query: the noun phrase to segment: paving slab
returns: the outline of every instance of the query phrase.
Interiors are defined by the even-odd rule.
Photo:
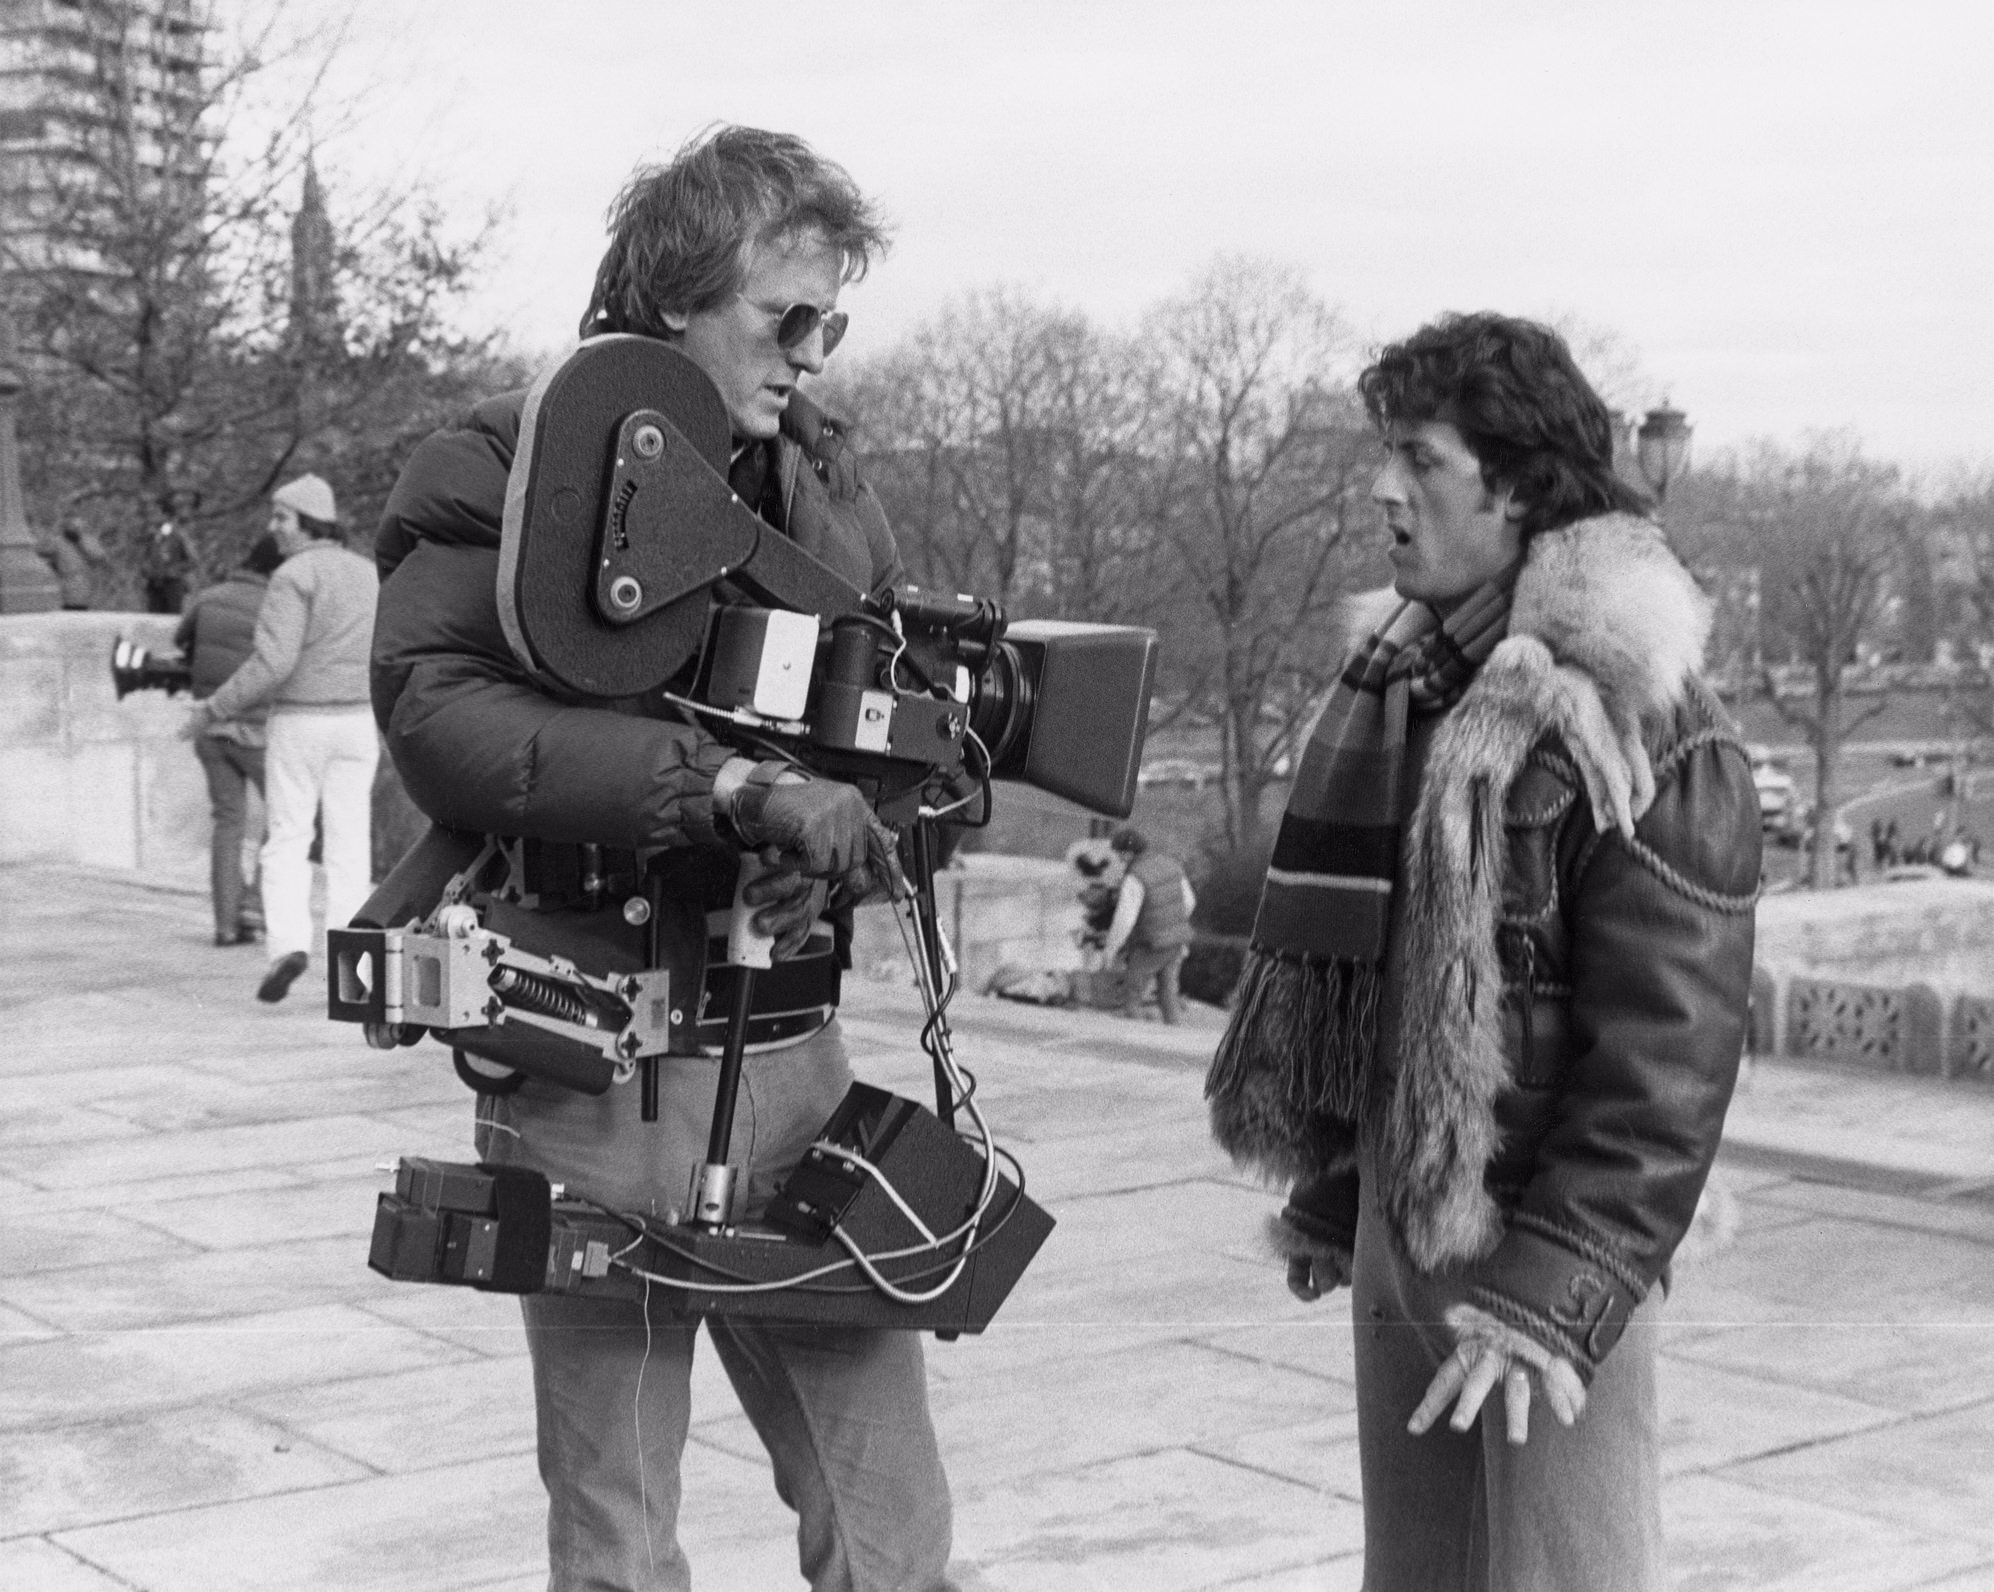
[[[0,1587],[30,1592],[131,1592],[132,1582],[116,1578],[70,1551],[35,1536],[0,1542]]]
[[[1033,1475],[963,1502],[958,1509],[958,1534],[980,1545],[978,1559],[989,1585],[1004,1592],[1193,1592],[1268,1571],[1290,1571],[1353,1553],[1361,1546],[1362,1518],[1356,1506],[1253,1469],[1173,1448],[1051,1475]]]
[[[0,1430],[43,1427],[234,1398],[254,1389],[372,1376],[466,1357],[464,1352],[434,1338],[388,1325],[349,1305],[336,1305],[200,1323],[33,1341],[7,1349],[0,1370],[7,1391],[0,1407]]]
[[[1778,1322],[1706,1334],[1673,1346],[1669,1356],[1686,1364],[1701,1362],[1726,1367],[1762,1385],[1769,1397],[1798,1402],[1808,1390],[1833,1393],[1896,1413],[1935,1413],[1994,1390],[1994,1333],[1986,1317],[1916,1323],[1847,1321]]]
[[[183,1510],[137,1520],[56,1533],[49,1539],[147,1592],[405,1592],[413,1586],[447,1592],[512,1575],[544,1554],[544,1497],[531,1456],[519,1454],[425,1472],[418,1482],[394,1475]]]
[[[1724,1477],[1699,1474],[1678,1479],[1663,1492],[1664,1532],[1669,1545],[1675,1592],[1898,1592],[1987,1561],[1984,1552],[1956,1537],[1940,1536]]]
[[[17,1037],[0,1062],[0,1589],[51,1592],[392,1588],[405,1592],[526,1592],[544,1585],[543,1502],[535,1473],[528,1364],[516,1300],[463,1290],[391,1284],[365,1269],[365,1240],[383,1163],[410,1152],[469,1159],[469,1102],[436,1047],[373,1053],[302,998],[268,1009],[250,999],[261,958],[206,947],[204,900],[58,870],[0,869],[0,1009]],[[931,1394],[958,1507],[956,1579],[965,1592],[1131,1587],[1227,1592],[1344,1592],[1361,1584],[1361,1541],[1347,1291],[1311,1307],[1289,1297],[1261,1230],[1279,1200],[1210,1145],[1200,1089],[1219,1014],[1180,1028],[963,997],[951,1011],[992,1122],[1059,1226],[988,1334],[928,1345]],[[1761,1062],[1747,1084],[1720,1167],[1737,1232],[1679,1272],[1662,1320],[1667,1515],[1678,1588],[1994,1586],[1986,1465],[1994,1382],[1994,1212],[1975,1157],[1994,1148],[1994,1090]],[[696,1354],[682,1536],[702,1587],[798,1588],[792,1525],[715,1355]],[[861,1076],[922,1100],[932,1089],[911,985],[848,983],[846,1031]]]
[[[1705,1363],[1663,1355],[1658,1365],[1658,1395],[1663,1424],[1665,1474],[1733,1467],[1756,1456],[1817,1445],[1855,1431],[1888,1424],[1900,1418],[1893,1409],[1725,1369]]]
[[[9,1280],[7,1298],[39,1320],[71,1333],[103,1335],[361,1301],[390,1292],[390,1285],[369,1273],[356,1277],[355,1244],[348,1236],[205,1251],[192,1250],[158,1238],[143,1259],[36,1273]]]
[[[1740,1464],[1730,1474],[1748,1484],[1916,1528],[1934,1536],[1961,1537],[1994,1557],[1994,1401],[1985,1400],[1949,1413],[1898,1420],[1835,1439],[1794,1446],[1790,1451]]]
[[[156,1516],[225,1501],[299,1491],[371,1475],[368,1466],[298,1436],[294,1427],[227,1409],[202,1408],[168,1411],[156,1415],[12,1433],[0,1448],[0,1537],[43,1534],[83,1525]]]

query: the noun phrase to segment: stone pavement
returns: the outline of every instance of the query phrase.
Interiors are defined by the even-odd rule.
[[[467,1158],[468,1099],[434,1045],[382,1055],[322,1019],[315,978],[278,1009],[252,1002],[259,952],[209,948],[204,900],[81,873],[0,868],[0,1000],[10,1041],[0,1055],[0,1587],[12,1592],[526,1591],[545,1584],[526,1357],[514,1303],[465,1290],[388,1284],[363,1265],[380,1164],[408,1152]],[[987,1335],[929,1347],[934,1402],[957,1496],[956,1542],[964,1591],[1298,1592],[1358,1586],[1361,1548],[1347,1305],[1293,1303],[1256,1240],[1271,1201],[1208,1144],[1198,1094],[1217,1018],[1180,1030],[964,998],[955,1008],[962,1055],[1058,1228]],[[1760,1062],[1738,1103],[1722,1176],[1735,1201],[1736,1240],[1686,1270],[1666,1316],[1667,1517],[1677,1588],[1994,1588],[1994,1090]],[[762,1457],[710,1355],[700,1356],[683,1532],[702,1588],[796,1587],[793,1548]],[[924,1097],[911,990],[855,983],[846,1010],[863,1076]]]

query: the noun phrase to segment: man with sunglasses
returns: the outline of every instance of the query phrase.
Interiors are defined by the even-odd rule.
[[[530,846],[538,876],[521,908],[572,923],[589,915],[579,881],[592,867],[613,882],[589,933],[623,935],[620,909],[641,872],[663,879],[658,920],[628,934],[666,946],[675,1005],[684,988],[714,1020],[694,1021],[700,1054],[672,1054],[659,1065],[658,1120],[645,1123],[634,1085],[591,1097],[468,1058],[459,1069],[478,1092],[477,1141],[482,1157],[531,1167],[613,1208],[667,1218],[685,1204],[692,1168],[704,1160],[726,999],[711,999],[708,912],[728,906],[744,852],[781,859],[749,892],[783,969],[781,1009],[754,1012],[732,1147],[751,1218],[820,1130],[852,1080],[837,1023],[836,926],[819,903],[853,900],[873,885],[882,856],[877,822],[852,786],[757,766],[665,703],[586,704],[559,697],[520,667],[505,643],[496,612],[497,546],[524,395],[492,399],[418,448],[389,501],[376,549],[384,580],[375,648],[375,708],[410,795],[438,823]],[[836,425],[800,394],[843,335],[838,295],[885,246],[882,223],[846,173],[791,136],[724,126],[692,141],[668,165],[640,170],[618,198],[582,333],[652,336],[680,348],[714,381],[733,425],[732,487],[764,519],[857,584],[877,590],[902,571],[893,538]],[[796,1512],[801,1570],[818,1592],[946,1592],[951,1501],[928,1408],[921,1342],[913,1333],[719,1319],[706,1334],[773,1464],[778,1495]],[[536,1388],[540,1470],[550,1498],[551,1592],[690,1586],[675,1530],[697,1324],[658,1287],[642,1303],[531,1294],[522,1300]]]

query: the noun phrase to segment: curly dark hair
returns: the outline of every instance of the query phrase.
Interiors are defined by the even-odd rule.
[[[621,331],[668,340],[676,335],[663,318],[666,313],[687,315],[713,308],[738,290],[745,276],[749,246],[802,233],[816,233],[844,256],[844,281],[858,280],[888,244],[884,220],[842,167],[817,155],[806,142],[793,136],[725,123],[694,136],[666,165],[639,167],[611,206],[608,217],[611,234],[580,329],[582,337]]]
[[[1563,338],[1549,327],[1524,319],[1486,312],[1446,315],[1382,350],[1357,381],[1371,421],[1381,430],[1392,424],[1440,420],[1454,425],[1479,462],[1484,483],[1492,492],[1509,488],[1525,511],[1519,527],[1525,538],[1604,512],[1651,513],[1650,500],[1613,470],[1613,427],[1608,408],[1576,365]]]

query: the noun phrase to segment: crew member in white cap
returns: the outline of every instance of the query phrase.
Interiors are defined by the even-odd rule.
[[[335,495],[324,478],[307,473],[274,491],[269,528],[287,557],[269,582],[250,657],[206,700],[196,705],[195,732],[209,719],[235,718],[258,703],[270,703],[266,765],[268,836],[261,855],[269,965],[258,990],[260,1000],[279,1002],[308,966],[312,942],[310,847],[316,814],[322,816],[327,923],[344,924],[363,903],[371,884],[371,789],[380,750],[369,699],[369,659],[378,587],[374,566],[340,541]]]

